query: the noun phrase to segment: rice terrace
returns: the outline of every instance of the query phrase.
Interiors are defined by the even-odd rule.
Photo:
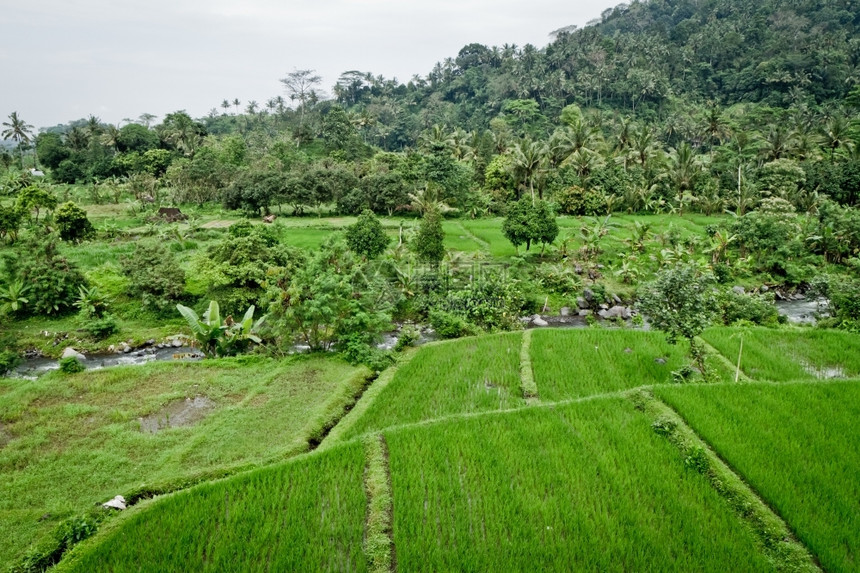
[[[860,572],[860,11],[853,0],[636,0],[618,6],[545,2],[528,6],[434,3],[215,3],[180,0],[130,12],[126,3],[84,2],[10,6],[0,58],[10,80],[0,91],[0,544],[0,573],[325,572]],[[416,63],[466,33],[500,41],[496,47],[472,42],[407,81],[353,68],[372,64],[386,72],[400,56]],[[543,44],[508,44],[535,27]]]

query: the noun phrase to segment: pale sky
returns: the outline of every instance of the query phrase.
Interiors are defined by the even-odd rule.
[[[407,81],[414,75],[426,76],[436,62],[456,55],[465,44],[476,42],[489,46],[506,44],[546,46],[551,31],[570,25],[582,26],[619,0],[576,2],[557,0],[446,0],[411,2],[407,0],[146,0],[8,0],[2,11],[4,36],[0,42],[0,116],[4,121],[12,111],[37,128],[63,123],[93,114],[112,124],[147,112],[160,116],[183,108],[196,118],[219,106],[223,99],[255,100],[262,106],[269,97],[285,94],[279,79],[295,69],[315,69],[323,78],[322,88],[328,93],[342,71],[357,70]]]

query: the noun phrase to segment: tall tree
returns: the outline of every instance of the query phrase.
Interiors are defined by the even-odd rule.
[[[6,128],[2,133],[3,139],[7,140],[11,139],[16,142],[19,152],[19,159],[23,165],[23,145],[28,144],[31,140],[33,126],[27,123],[18,117],[17,111],[13,111],[9,116],[9,122],[3,122],[2,125]]]
[[[318,99],[317,87],[322,81],[322,76],[315,74],[315,70],[309,69],[299,70],[295,68],[293,72],[288,73],[286,77],[279,80],[285,87],[291,100],[298,101],[300,116],[300,126],[303,125],[304,116],[306,105]]]

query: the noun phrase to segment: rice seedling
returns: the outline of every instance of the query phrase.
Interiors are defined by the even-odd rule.
[[[630,401],[612,398],[558,407],[539,407],[450,421],[427,427],[413,427],[387,431],[394,501],[394,536],[399,570],[409,571],[698,571],[769,570],[769,566],[749,528],[745,528],[701,474],[687,469],[673,446],[652,431],[649,418],[635,411]]]
[[[847,378],[860,376],[860,335],[844,331],[811,329],[797,330],[751,328],[743,335],[743,353],[741,357],[741,369],[751,378],[760,380],[783,381],[809,379]],[[728,328],[712,328],[703,333],[703,339],[714,347],[730,361],[737,362],[740,348],[740,338],[735,330]]]
[[[856,422],[860,414],[860,381],[835,381],[818,383],[755,384],[654,389],[656,394],[679,412],[689,423],[769,504],[789,525],[827,571],[855,571],[860,558],[860,513],[857,509],[857,501],[860,497],[860,442],[857,438]]]
[[[278,466],[254,471],[222,482],[206,484],[170,496],[139,509],[116,527],[79,546],[57,570],[92,573],[103,571],[367,571],[362,545],[367,501],[363,484],[364,452],[361,444],[354,443]]]
[[[345,433],[344,439],[391,426],[439,418],[453,414],[515,408],[525,404],[521,394],[519,357],[522,333],[508,333],[463,339],[422,347],[414,358],[397,370],[390,382],[351,429]]]
[[[574,330],[539,330],[534,332],[531,344],[531,355],[536,385],[542,400],[552,401],[623,390],[639,386],[672,382],[672,372],[679,369],[688,362],[683,347],[668,344],[661,333],[643,331],[596,329],[578,329]]]

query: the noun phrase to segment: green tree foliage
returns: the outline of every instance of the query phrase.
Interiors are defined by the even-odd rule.
[[[55,222],[57,225],[60,236],[64,241],[79,242],[91,238],[95,235],[95,229],[87,217],[87,213],[73,202],[66,202],[58,208],[55,217]]]
[[[146,309],[158,311],[164,311],[177,303],[183,295],[185,287],[185,273],[173,253],[164,245],[160,243],[139,242],[131,255],[120,259],[122,271],[129,279],[129,294],[134,297],[140,298],[142,306]]]
[[[287,177],[278,171],[253,171],[243,171],[230,185],[225,191],[223,198],[224,206],[229,209],[242,209],[248,216],[255,217],[261,214],[269,214],[271,205],[284,197],[287,186]]]
[[[718,307],[716,295],[714,291],[715,277],[708,271],[703,271],[699,265],[691,263],[681,263],[659,271],[653,281],[643,286],[639,293],[639,308],[653,327],[665,333],[667,340],[674,345],[680,338],[689,341],[692,356],[697,362],[702,374],[706,373],[703,351],[695,340],[712,322]]]
[[[57,207],[58,201],[55,195],[50,191],[38,186],[32,185],[21,190],[18,196],[18,200],[17,204],[18,208],[25,212],[35,212],[35,220],[37,223],[41,210],[52,211]]]
[[[7,239],[11,242],[17,241],[18,236],[18,232],[24,217],[24,212],[19,206],[15,205],[4,206],[0,203],[0,239]]]
[[[62,161],[68,159],[71,153],[62,140],[61,136],[56,133],[43,133],[36,137],[36,151],[39,157],[41,164],[51,169],[56,169]]]
[[[142,125],[133,123],[130,123],[120,128],[116,141],[116,146],[118,151],[122,153],[143,153],[149,150],[156,149],[159,144],[159,138],[157,133]]]
[[[383,253],[390,242],[390,237],[387,236],[380,222],[370,210],[365,210],[361,214],[356,222],[348,227],[346,233],[346,240],[349,247],[353,252],[371,260],[376,258]]]
[[[414,239],[412,247],[421,262],[436,264],[440,263],[445,255],[444,242],[444,233],[442,227],[442,218],[440,213],[435,209],[430,209],[425,212],[416,235]]]
[[[57,245],[59,240],[57,235],[51,234],[44,237],[34,236],[21,241],[21,247],[17,253],[8,256],[4,262],[7,276],[7,282],[20,280],[29,287],[27,297],[28,301],[25,307],[27,314],[43,316],[64,314],[72,310],[80,288],[86,285],[85,279],[75,264],[60,256]]]
[[[542,247],[553,242],[557,236],[559,231],[555,216],[547,202],[543,201],[532,202],[530,198],[524,197],[523,199],[509,205],[507,213],[502,225],[502,231],[505,236],[517,249],[520,245],[525,244],[528,251],[532,243],[540,243]]]
[[[291,344],[296,338],[314,350],[325,350],[357,343],[370,344],[390,321],[390,299],[387,295],[384,281],[376,281],[349,249],[343,239],[334,236],[325,242],[304,265],[282,270],[280,279],[276,273],[269,295],[272,302],[270,312],[273,316],[274,329],[284,344]]]

